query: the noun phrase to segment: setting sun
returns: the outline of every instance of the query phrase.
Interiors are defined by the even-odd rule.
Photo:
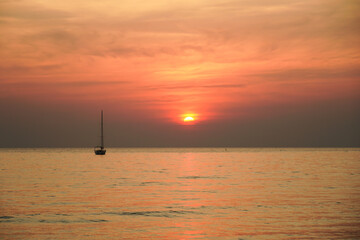
[[[194,118],[190,116],[188,116],[184,118],[184,122],[194,121]]]
[[[195,124],[198,120],[198,114],[190,113],[185,113],[187,114],[183,114],[181,115],[181,119],[183,123],[183,124],[187,125],[191,125]]]

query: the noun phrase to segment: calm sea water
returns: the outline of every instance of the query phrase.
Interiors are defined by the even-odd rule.
[[[95,156],[92,149],[0,149],[0,239],[235,239],[360,239],[360,149],[175,149],[123,149],[109,148],[106,156]]]

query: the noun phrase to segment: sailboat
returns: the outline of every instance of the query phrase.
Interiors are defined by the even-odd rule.
[[[96,146],[94,149],[95,154],[98,155],[105,155],[106,151],[104,147],[103,129],[103,111],[101,111],[101,144],[100,146]]]

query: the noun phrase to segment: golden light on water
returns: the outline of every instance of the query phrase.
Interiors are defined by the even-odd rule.
[[[105,155],[107,162],[99,161],[95,155],[89,153],[89,149],[81,148],[76,150],[47,148],[34,151],[30,149],[0,149],[0,164],[7,167],[1,172],[0,191],[1,197],[0,236],[14,236],[1,239],[29,239],[29,235],[39,240],[69,238],[78,235],[80,240],[88,235],[114,239],[157,239],[284,239],[284,236],[293,235],[295,239],[333,239],[334,233],[339,233],[339,239],[359,239],[358,228],[359,224],[360,200],[359,190],[360,174],[355,174],[360,167],[360,151],[356,149],[315,149],[310,150],[288,149],[241,149],[233,148],[225,153],[224,148],[169,148],[165,151],[150,149],[114,150]],[[58,230],[64,228],[64,223],[68,224],[68,234]],[[38,172],[24,170],[37,165]],[[90,154],[89,158],[79,158],[79,154],[83,155]],[[34,208],[34,197],[38,200]],[[121,162],[117,159],[128,159]],[[94,192],[102,193],[94,196]],[[265,227],[266,231],[258,231]],[[36,180],[36,187],[32,186]],[[94,191],[89,190],[96,186]]]

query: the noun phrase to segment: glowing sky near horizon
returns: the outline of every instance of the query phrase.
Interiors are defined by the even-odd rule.
[[[86,112],[103,109],[111,114],[111,118],[123,121],[143,121],[147,123],[182,124],[184,113],[196,114],[197,123],[202,124],[213,122],[260,119],[283,115],[293,111],[302,110],[314,105],[345,101],[355,105],[359,103],[360,79],[360,32],[358,26],[360,18],[360,5],[359,1],[321,0],[311,1],[257,0],[253,1],[247,0],[227,1],[220,0],[174,1],[154,0],[150,1],[110,0],[101,1],[89,0],[69,1],[20,0],[16,1],[0,1],[0,100],[3,105],[24,103],[46,109],[59,109],[66,112],[82,110]]]

